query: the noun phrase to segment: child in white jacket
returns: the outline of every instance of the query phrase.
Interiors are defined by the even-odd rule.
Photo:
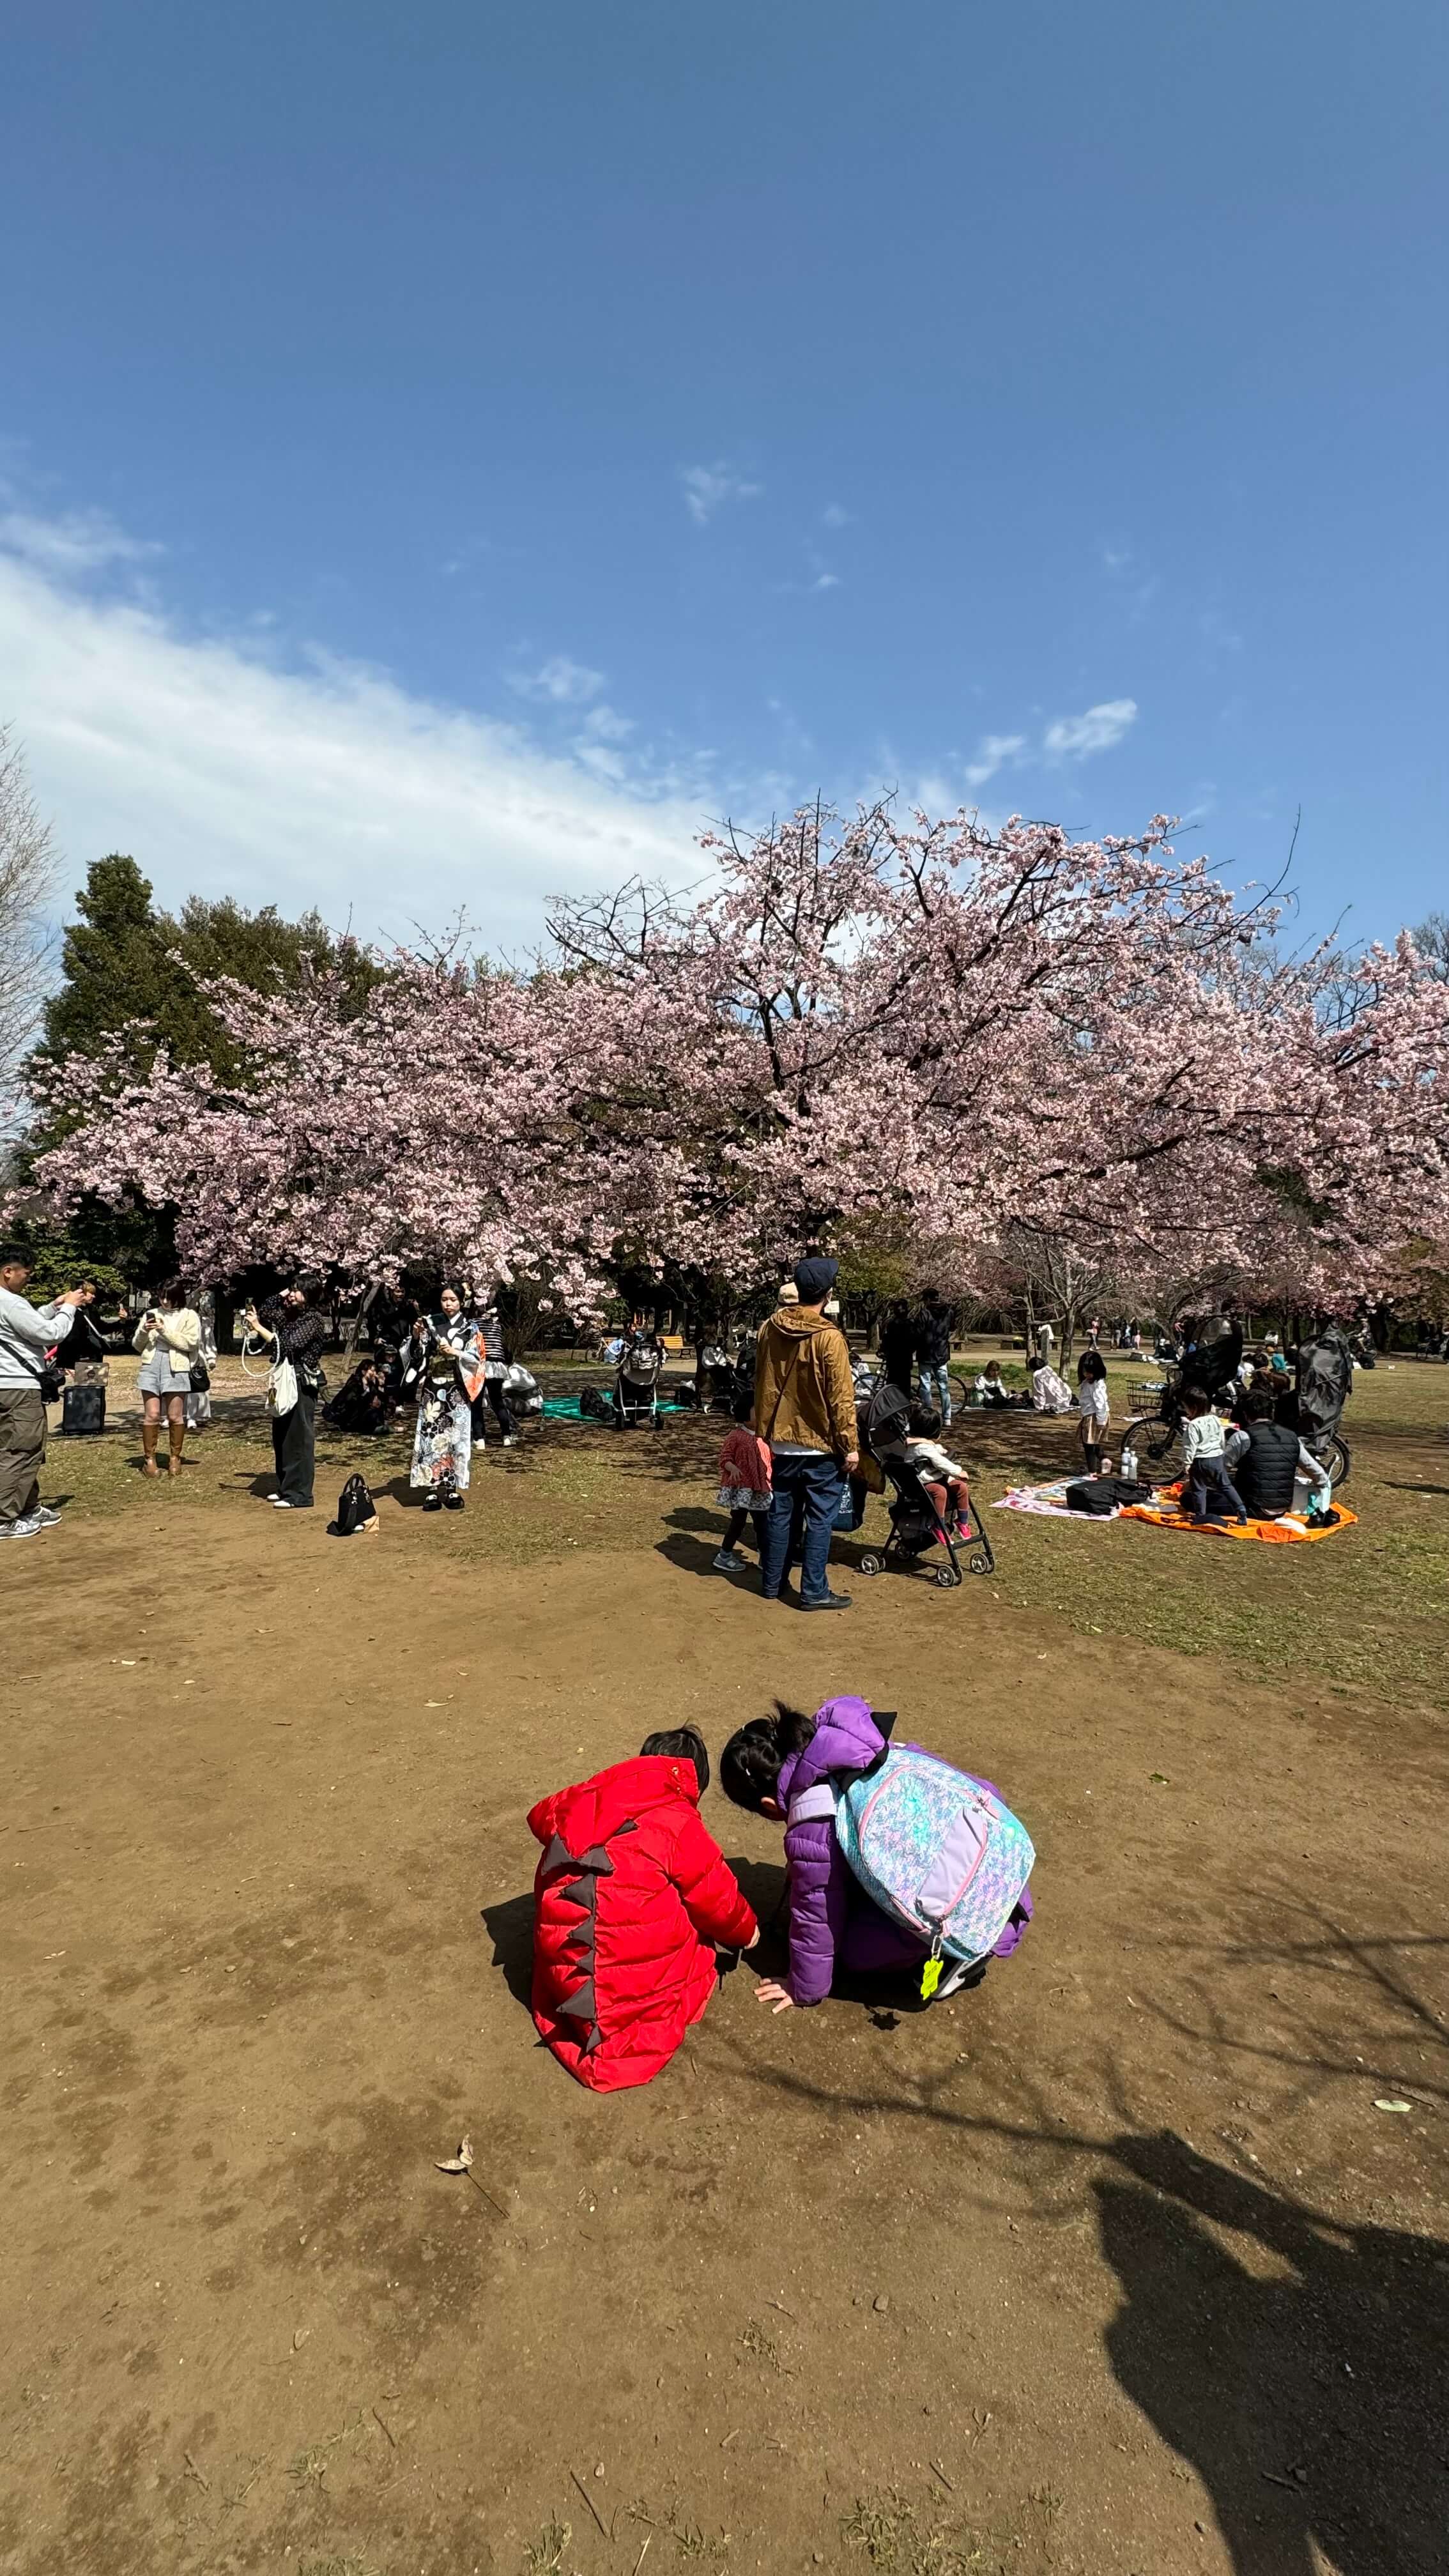
[[[969,1480],[967,1469],[952,1459],[938,1443],[942,1425],[938,1410],[919,1404],[912,1404],[909,1416],[909,1432],[896,1453],[917,1470],[941,1519],[952,1531],[963,1533],[968,1530]]]

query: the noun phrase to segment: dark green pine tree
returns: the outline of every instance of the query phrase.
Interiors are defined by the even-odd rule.
[[[383,971],[351,939],[337,940],[315,911],[289,922],[271,905],[250,913],[232,899],[187,898],[178,917],[154,909],[151,885],[131,856],[113,853],[91,864],[62,946],[62,981],[45,1008],[42,1040],[30,1062],[34,1073],[76,1054],[95,1058],[122,1030],[133,1030],[126,1049],[127,1071],[143,1077],[163,1043],[175,1061],[210,1064],[223,1085],[244,1077],[244,1062],[195,980],[229,976],[261,992],[298,984],[307,966],[342,969],[354,1007],[360,1007]],[[89,1203],[73,1218],[68,1237],[91,1260],[111,1263],[135,1280],[153,1282],[175,1265],[172,1212],[138,1207],[123,1214]],[[22,1179],[35,1156],[64,1131],[64,1111],[38,1116],[18,1160]]]

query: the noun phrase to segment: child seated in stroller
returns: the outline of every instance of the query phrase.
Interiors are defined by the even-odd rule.
[[[939,1445],[941,1418],[935,1409],[911,1400],[890,1381],[881,1380],[861,1415],[862,1442],[896,1493],[889,1509],[891,1535],[885,1558],[917,1558],[940,1546],[949,1560],[935,1575],[938,1585],[954,1585],[962,1579],[956,1551],[959,1539],[969,1541],[971,1570],[986,1573],[994,1568],[994,1553],[970,1498],[968,1471]],[[862,1559],[862,1571],[879,1571],[878,1563]]]
[[[970,1535],[968,1470],[950,1458],[938,1441],[943,1425],[938,1410],[916,1402],[911,1404],[904,1436],[881,1447],[882,1464],[902,1462],[915,1469],[938,1517],[957,1535]]]

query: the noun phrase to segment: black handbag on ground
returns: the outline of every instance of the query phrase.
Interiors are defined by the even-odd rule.
[[[377,1527],[377,1517],[374,1499],[366,1482],[360,1473],[354,1473],[346,1482],[339,1497],[335,1525],[337,1534],[344,1537],[363,1533]]]

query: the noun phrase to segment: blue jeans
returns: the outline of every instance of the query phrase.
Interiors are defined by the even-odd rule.
[[[805,1602],[825,1599],[829,1588],[827,1572],[832,1526],[846,1481],[843,1471],[832,1454],[774,1454],[772,1501],[765,1521],[761,1568],[762,1591],[768,1599],[779,1596],[791,1562],[797,1511],[803,1523],[799,1547],[801,1566],[800,1598]]]
[[[951,1385],[948,1365],[942,1364],[934,1369],[922,1364],[918,1373],[923,1404],[939,1409],[943,1426],[949,1426],[952,1420]]]

